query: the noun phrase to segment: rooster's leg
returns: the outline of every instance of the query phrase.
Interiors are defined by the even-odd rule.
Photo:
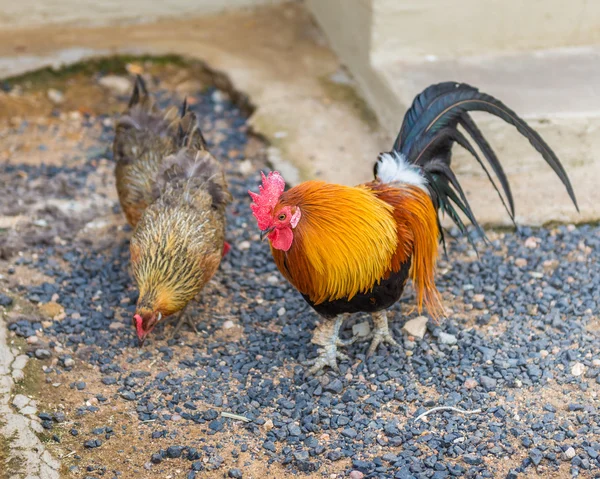
[[[186,314],[187,306],[179,313],[178,318],[178,322],[171,336],[172,339],[177,335],[180,329],[184,323],[187,323],[194,332],[198,334],[195,324],[190,315]]]
[[[337,350],[338,346],[347,346],[355,342],[358,337],[357,335],[349,340],[344,341],[339,338],[339,332],[344,320],[344,316],[340,316],[334,320],[324,319],[315,330],[311,342],[320,346],[319,357],[306,363],[312,366],[308,373],[310,375],[314,375],[328,366],[335,371],[339,373],[339,368],[337,362],[338,359],[345,360],[349,359],[347,355]]]
[[[373,313],[374,330],[372,336],[372,341],[367,353],[367,356],[372,355],[377,349],[380,344],[385,343],[398,347],[401,347],[393,337],[389,329],[386,311],[381,311],[379,312]]]

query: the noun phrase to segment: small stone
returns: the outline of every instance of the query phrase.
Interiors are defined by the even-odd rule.
[[[515,265],[520,268],[524,268],[526,267],[528,263],[527,259],[523,258],[517,258],[515,261]]]
[[[233,328],[235,325],[234,321],[228,320],[224,322],[222,327],[223,327],[224,330],[227,330]]]
[[[369,321],[364,321],[353,325],[352,330],[353,336],[365,337],[369,336],[369,335],[371,331],[371,327]]]
[[[452,345],[456,344],[457,340],[456,336],[444,332],[440,332],[438,337],[441,344]]]
[[[485,301],[485,295],[483,294],[475,294],[473,297],[473,302],[476,303],[481,303]]]
[[[75,364],[74,358],[68,357],[64,359],[63,362],[64,367],[69,368],[74,366]]]
[[[162,462],[162,458],[161,454],[155,453],[151,455],[151,462],[154,464],[159,464]]]
[[[532,449],[530,453],[530,457],[533,463],[537,466],[540,464],[543,458],[543,454],[542,453],[539,449],[535,448],[533,449]]]
[[[526,239],[524,243],[524,246],[531,249],[534,249],[538,247],[538,243],[537,238],[533,237],[530,237]]]
[[[571,370],[571,374],[574,376],[580,376],[584,373],[585,369],[585,368],[584,364],[577,362],[572,366]]]
[[[263,424],[263,428],[267,431],[270,431],[274,426],[273,422],[270,418],[264,421],[266,422]]]
[[[416,338],[423,339],[424,336],[427,329],[428,318],[424,316],[420,316],[406,322],[402,329],[408,334]]]
[[[328,384],[322,388],[326,391],[329,391],[338,394],[342,392],[343,388],[343,384],[341,380],[337,378],[336,378]]]
[[[570,460],[574,458],[576,454],[575,450],[573,447],[569,447],[569,448],[565,450],[563,454],[565,459],[568,460]]]
[[[478,383],[475,379],[472,378],[468,378],[464,383],[464,387],[467,389],[472,389],[476,387],[477,387]]]
[[[181,457],[184,447],[182,446],[169,446],[171,447],[167,448],[166,454],[168,458],[175,459]]]
[[[251,245],[249,241],[241,241],[237,246],[240,251],[244,251],[249,250]]]
[[[112,322],[109,326],[109,330],[118,330],[123,329],[127,326],[125,324],[121,322],[115,321],[116,322]]]
[[[543,360],[544,359],[549,355],[549,351],[545,350],[540,350],[540,356]]]
[[[101,381],[104,385],[111,385],[116,384],[117,381],[115,377],[111,376],[106,376],[102,378]]]
[[[35,357],[41,360],[47,359],[50,358],[51,354],[50,351],[49,351],[45,349],[37,349],[35,352]]]
[[[487,376],[481,376],[480,381],[483,387],[489,390],[491,389],[495,389],[497,384],[497,380],[493,378],[491,378]]]
[[[12,403],[17,409],[21,409],[25,407],[29,402],[31,400],[25,396],[21,394],[17,394],[13,399]]]
[[[228,477],[236,479],[240,479],[243,478],[242,470],[234,468],[228,471]]]
[[[55,302],[50,301],[50,302],[42,304],[38,306],[41,313],[50,318],[54,318],[63,312],[63,307],[59,304]]]
[[[120,394],[123,399],[130,401],[132,401],[136,399],[136,394],[131,391],[124,391]]]
[[[279,283],[279,279],[278,277],[274,275],[269,275],[271,276],[267,277],[267,283],[271,285],[276,285]]]
[[[274,442],[272,441],[265,441],[263,444],[263,448],[267,450],[272,452],[276,452],[276,448]]]
[[[7,307],[11,306],[13,303],[13,299],[10,297],[2,293],[0,293],[0,306]]]
[[[64,101],[64,94],[60,91],[56,89],[50,88],[52,89],[48,89],[47,94],[48,99],[53,103],[57,105],[63,103]]]
[[[277,313],[279,317],[281,317],[285,315],[286,311],[287,310],[283,307],[282,307],[278,309]]]
[[[124,95],[131,92],[131,85],[128,79],[124,77],[113,75],[107,75],[99,79],[98,83],[102,86],[115,93],[119,95]]]
[[[349,479],[362,479],[364,478],[364,474],[361,472],[357,470],[352,470],[349,475]]]
[[[482,459],[480,456],[473,454],[468,454],[463,456],[464,461],[468,464],[471,465],[478,465],[482,463]]]

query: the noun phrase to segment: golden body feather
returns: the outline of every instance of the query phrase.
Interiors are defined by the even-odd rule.
[[[350,300],[359,293],[367,294],[383,280],[400,270],[403,264],[412,260],[410,275],[417,291],[419,310],[424,302],[433,316],[438,317],[442,312],[441,299],[434,285],[435,264],[438,252],[437,242],[439,235],[436,212],[429,195],[418,187],[402,184],[383,184],[377,181],[351,187],[309,180],[281,194],[276,210],[285,206],[298,206],[303,214],[293,233],[294,239],[291,247],[287,252],[271,247],[276,266],[288,280],[315,305],[343,299]]]

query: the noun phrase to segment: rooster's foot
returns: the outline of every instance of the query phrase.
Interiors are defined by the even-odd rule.
[[[186,314],[185,310],[180,313],[178,322],[173,331],[171,338],[176,337],[183,324],[187,323],[190,328],[197,334],[198,334],[196,327],[196,325],[190,315]]]
[[[312,365],[307,375],[314,375],[322,370],[327,366],[339,373],[339,369],[337,360],[349,360],[348,356],[338,350],[338,346],[344,347],[354,343],[358,339],[358,335],[346,341],[339,339],[339,332],[345,317],[339,317],[334,320],[325,319],[318,325],[313,334],[312,342],[320,346],[319,355],[315,360],[308,361],[305,365]]]
[[[372,340],[366,356],[371,356],[376,351],[380,344],[386,343],[396,347],[400,347],[399,343],[394,339],[389,329],[388,324],[387,315],[385,311],[380,311],[382,312],[373,313],[374,330],[372,334]]]
[[[337,373],[340,373],[339,367],[337,361],[338,359],[343,360],[349,360],[349,357],[345,354],[338,350],[336,344],[330,344],[319,349],[319,355],[316,359],[305,362],[307,366],[313,365],[308,371],[308,375],[315,375],[323,370],[327,366]]]

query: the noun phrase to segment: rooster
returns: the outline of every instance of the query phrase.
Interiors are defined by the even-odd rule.
[[[176,143],[180,136],[180,129],[190,122],[185,101],[181,115],[175,107],[170,108],[166,113],[159,111],[148,91],[143,79],[138,74],[127,110],[116,123],[116,131],[113,147],[113,155],[116,162],[115,174],[117,191],[122,208],[129,224],[135,228],[144,210],[154,201],[153,190],[160,164],[164,157],[175,152],[178,147]],[[206,148],[206,144],[199,130],[197,134],[201,147]]]
[[[133,275],[139,289],[139,296],[133,321],[141,346],[147,336],[162,319],[179,312],[180,318],[173,335],[178,331],[184,321],[188,321],[194,331],[195,327],[184,311],[188,304],[202,289],[215,273],[223,255],[227,253],[229,246],[225,241],[225,208],[232,198],[228,190],[223,170],[217,160],[207,151],[194,114],[187,111],[184,124],[186,129],[180,128],[180,149],[160,161],[158,175],[152,189],[152,202],[144,211],[132,235],[130,250]]]
[[[460,212],[483,234],[460,184],[451,168],[451,149],[455,142],[471,153],[484,169],[514,222],[514,206],[512,194],[502,165],[470,116],[469,111],[481,111],[493,114],[517,128],[530,142],[560,178],[577,209],[577,203],[569,179],[556,155],[538,134],[503,103],[471,86],[454,82],[446,82],[430,86],[417,96],[405,116],[399,133],[391,151],[380,154],[374,165],[374,181],[352,187],[309,180],[285,191],[285,181],[278,172],[263,175],[259,193],[249,192],[253,202],[251,207],[261,232],[261,239],[268,238],[275,263],[283,275],[322,318],[313,334],[312,342],[320,347],[318,358],[313,361],[309,374],[316,374],[326,367],[339,371],[337,359],[348,359],[337,347],[354,343],[358,337],[343,342],[339,336],[345,313],[367,312],[372,314],[374,326],[367,355],[373,354],[382,343],[398,346],[389,329],[386,310],[399,300],[408,279],[412,280],[416,293],[417,310],[421,312],[424,304],[435,321],[445,315],[440,295],[434,282],[439,240],[445,245],[440,220],[441,213],[448,214],[463,235],[468,231]],[[480,149],[499,180],[505,200],[484,163],[458,126],[462,126]]]

